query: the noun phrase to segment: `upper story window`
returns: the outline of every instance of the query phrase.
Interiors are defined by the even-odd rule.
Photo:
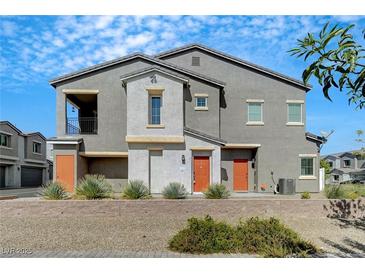
[[[303,125],[303,105],[304,101],[296,100],[288,100],[287,103],[287,108],[288,118],[287,125]]]
[[[41,154],[41,143],[37,142],[33,142],[33,153]]]
[[[192,57],[192,66],[200,66],[200,57]]]
[[[10,136],[6,134],[0,133],[0,146],[5,147],[10,147]]]
[[[351,165],[351,160],[344,160],[344,167],[350,167]]]
[[[264,101],[262,100],[247,100],[248,108],[248,116],[247,125],[262,125],[264,124],[263,117],[263,105]]]
[[[195,94],[195,110],[208,110],[208,94],[204,94],[203,93],[199,94]]]
[[[151,105],[150,112],[150,124],[155,125],[160,125],[161,123],[161,96],[151,96],[150,99],[150,107]]]
[[[328,163],[331,168],[333,168],[333,163],[334,162],[330,161]]]

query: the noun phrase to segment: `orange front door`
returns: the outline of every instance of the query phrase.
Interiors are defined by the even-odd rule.
[[[74,190],[74,155],[56,155],[56,181],[61,183],[68,192],[73,192]]]
[[[194,159],[194,192],[202,192],[206,190],[208,188],[210,180],[210,164],[209,157],[203,156],[195,156]]]
[[[236,191],[248,191],[248,160],[244,159],[235,159],[233,165],[233,190]]]

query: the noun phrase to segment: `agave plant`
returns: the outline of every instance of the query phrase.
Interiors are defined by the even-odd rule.
[[[76,194],[84,197],[87,199],[99,199],[106,198],[110,197],[112,190],[111,186],[107,183],[104,176],[102,175],[86,175],[81,179],[80,179],[79,183],[76,189]]]
[[[226,189],[225,185],[221,184],[212,184],[212,186],[211,184],[205,193],[204,191],[205,198],[210,199],[225,199],[229,197],[230,195],[229,191]]]
[[[132,180],[128,182],[123,191],[122,196],[123,198],[132,199],[145,199],[150,197],[149,191],[147,187],[145,186],[143,181],[141,180]]]
[[[187,194],[186,190],[183,184],[176,182],[172,182],[164,188],[162,193],[164,197],[164,198],[171,199],[184,199],[186,198]]]
[[[58,182],[50,182],[48,183],[42,187],[42,193],[41,193],[44,199],[51,200],[61,200],[67,198],[67,195],[65,190],[63,186]]]

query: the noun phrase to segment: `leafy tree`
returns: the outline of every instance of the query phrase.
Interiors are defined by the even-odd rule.
[[[349,104],[354,103],[358,109],[365,108],[365,65],[363,61],[365,57],[364,53],[365,49],[353,39],[353,35],[348,32],[354,27],[353,23],[345,28],[336,25],[328,31],[329,21],[322,29],[317,37],[310,33],[302,40],[298,39],[297,47],[289,50],[290,54],[299,58],[303,57],[305,61],[309,61],[309,58],[314,60],[302,73],[303,82],[307,84],[310,78],[314,76],[322,87],[323,94],[328,100],[332,101],[329,94],[330,88],[335,87],[341,91],[346,90]],[[365,28],[363,32],[365,40]]]
[[[363,130],[360,129],[356,130],[357,139],[356,137],[355,141],[359,143],[361,147],[359,152],[355,152],[354,154],[358,156],[360,156],[360,158],[365,159],[365,139],[363,138],[364,132]]]
[[[325,161],[327,160],[321,159],[320,162],[320,168],[324,168],[325,172],[325,177],[327,180],[330,176],[330,174],[331,168],[329,162]]]

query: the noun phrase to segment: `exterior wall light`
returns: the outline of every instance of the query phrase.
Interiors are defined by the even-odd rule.
[[[182,164],[185,164],[185,155],[183,155],[181,156]]]

